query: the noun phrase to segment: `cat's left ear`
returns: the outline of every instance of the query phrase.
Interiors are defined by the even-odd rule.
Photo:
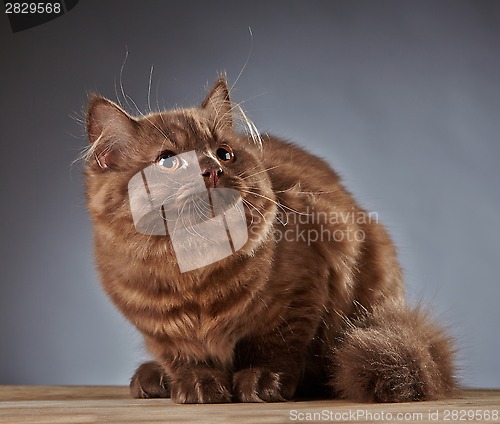
[[[129,115],[119,106],[107,99],[96,95],[92,95],[89,100],[87,116],[87,132],[93,155],[99,168],[106,169],[118,166],[123,162],[124,153],[133,142],[137,125],[137,121]]]
[[[231,129],[233,124],[232,112],[233,108],[230,98],[227,83],[224,77],[220,77],[216,82],[201,105],[201,107],[209,113],[211,118],[215,121],[217,127],[227,129]]]

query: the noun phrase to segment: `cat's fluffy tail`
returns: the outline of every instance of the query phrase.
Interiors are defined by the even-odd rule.
[[[433,400],[452,396],[456,387],[453,344],[451,338],[447,336],[439,326],[432,322],[427,313],[418,308],[412,309],[400,304],[385,303],[370,313],[366,313],[362,319],[355,323],[350,322],[347,330],[339,344],[332,350],[332,379],[330,383],[338,397],[361,402],[399,402],[423,400]]]

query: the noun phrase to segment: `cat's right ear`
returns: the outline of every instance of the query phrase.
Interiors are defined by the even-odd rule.
[[[97,165],[103,169],[111,168],[118,163],[125,149],[133,140],[137,125],[137,121],[116,104],[106,98],[96,95],[90,95],[86,121],[87,133],[89,141],[91,145],[89,158],[95,159]]]
[[[201,105],[202,109],[206,110],[211,118],[214,120],[223,128],[231,129],[233,124],[232,112],[234,108],[231,102],[229,94],[229,90],[226,79],[221,76],[216,82]]]

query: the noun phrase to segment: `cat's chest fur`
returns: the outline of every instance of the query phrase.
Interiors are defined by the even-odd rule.
[[[264,249],[256,252],[254,259],[260,263],[259,267],[245,259],[229,258],[225,264],[193,273],[178,273],[175,268],[175,264],[166,263],[166,259],[147,260],[124,255],[117,257],[115,249],[108,242],[100,241],[97,234],[98,267],[103,277],[103,286],[115,304],[124,314],[143,334],[172,340],[179,344],[188,340],[206,350],[219,349],[219,345],[234,344],[242,335],[257,334],[264,331],[279,314],[280,309],[284,308],[277,299],[268,280],[271,270],[270,251]],[[265,311],[267,315],[266,323],[256,318]],[[112,256],[114,260],[109,262],[105,259]]]

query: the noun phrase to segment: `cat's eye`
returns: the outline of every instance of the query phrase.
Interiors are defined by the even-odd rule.
[[[174,153],[169,151],[168,151],[161,153],[157,160],[158,166],[159,164],[163,171],[174,171],[178,169],[181,165],[181,160],[177,157],[176,157]]]
[[[216,156],[222,161],[228,163],[233,162],[235,159],[235,155],[231,147],[226,144],[222,144],[216,151]]]

